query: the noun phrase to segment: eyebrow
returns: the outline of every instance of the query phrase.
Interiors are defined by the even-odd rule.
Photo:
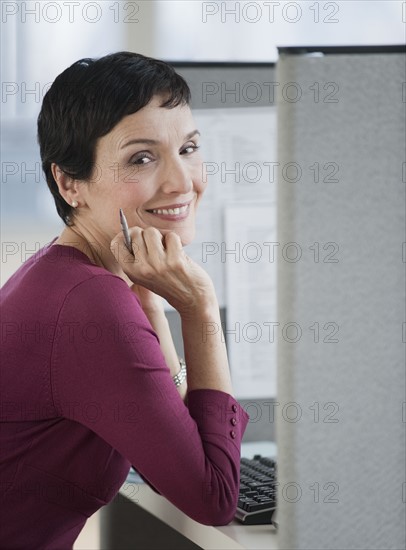
[[[157,140],[145,138],[136,138],[138,139],[133,139],[125,143],[121,148],[122,149],[134,144],[141,144],[139,143],[150,145],[155,145],[159,143],[159,141]],[[184,140],[186,141],[190,139],[194,136],[197,135],[201,135],[199,131],[197,129],[190,132],[185,136]]]

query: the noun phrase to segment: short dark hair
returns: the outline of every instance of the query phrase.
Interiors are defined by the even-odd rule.
[[[60,169],[72,178],[84,180],[90,178],[94,165],[97,140],[106,134],[127,115],[134,113],[143,108],[157,95],[163,97],[161,107],[170,108],[190,103],[190,90],[184,79],[168,63],[135,53],[122,51],[98,59],[84,58],[74,63],[57,77],[43,99],[42,107],[38,119],[38,139],[42,164],[48,186],[54,198],[58,214],[67,226],[72,225],[71,217],[73,208],[62,198],[51,171],[51,164],[56,163]]]

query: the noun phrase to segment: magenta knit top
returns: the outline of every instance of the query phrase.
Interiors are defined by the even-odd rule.
[[[179,395],[161,351],[158,339],[143,311],[138,298],[121,278],[93,264],[84,253],[73,247],[50,243],[30,258],[14,273],[1,290],[2,352],[0,378],[0,549],[70,549],[89,516],[117,495],[132,464],[150,485],[190,517],[203,524],[220,525],[231,521],[236,508],[239,484],[240,443],[249,417],[233,397],[221,391],[205,389],[189,391],[186,405]]]

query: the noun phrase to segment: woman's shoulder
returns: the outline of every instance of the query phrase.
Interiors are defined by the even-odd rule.
[[[61,305],[70,294],[79,295],[97,295],[102,287],[104,296],[114,292],[115,300],[119,300],[121,296],[128,296],[128,291],[132,294],[127,283],[118,276],[99,266],[93,264],[87,255],[75,247],[62,245],[54,245],[50,243],[39,250],[24,263],[9,279],[2,288],[2,301],[14,303],[18,302],[25,303],[25,309],[30,304],[36,304],[43,309],[45,305],[57,302]]]
[[[127,286],[125,282],[118,276],[112,273],[105,268],[93,263],[85,252],[75,247],[66,245],[55,244],[42,248],[43,252],[38,259],[44,272],[54,276],[57,271],[62,278],[76,283],[100,276],[117,279]]]

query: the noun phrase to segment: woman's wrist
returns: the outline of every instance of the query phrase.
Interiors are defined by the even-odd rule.
[[[183,322],[196,320],[197,318],[211,320],[213,316],[217,317],[219,313],[219,306],[216,294],[214,289],[209,289],[206,293],[197,295],[193,301],[183,307],[178,309],[178,312]]]

